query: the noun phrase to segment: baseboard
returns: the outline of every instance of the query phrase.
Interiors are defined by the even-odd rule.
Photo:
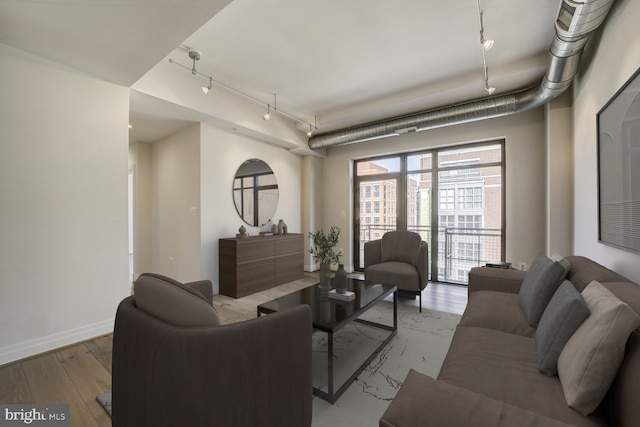
[[[114,318],[66,331],[0,348],[0,366],[26,358],[90,339],[102,335],[113,332],[114,322]]]

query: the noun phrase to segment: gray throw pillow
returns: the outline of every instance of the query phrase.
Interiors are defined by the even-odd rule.
[[[518,297],[519,304],[524,312],[528,322],[531,327],[537,327],[541,317],[544,311],[555,292],[567,273],[563,265],[558,262],[553,261],[543,254],[539,254],[532,263],[524,278]]]
[[[538,369],[546,375],[551,376],[557,375],[557,362],[561,352],[567,342],[582,323],[589,316],[590,312],[583,297],[569,281],[565,280],[557,290],[543,313],[536,331],[536,342],[538,361]]]

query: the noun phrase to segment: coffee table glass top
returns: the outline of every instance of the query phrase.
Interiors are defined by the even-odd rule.
[[[313,328],[328,331],[335,331],[360,315],[374,302],[385,298],[397,289],[395,285],[381,284],[354,278],[347,278],[348,290],[355,292],[355,299],[349,302],[333,299],[321,294],[317,284],[300,290],[262,304],[258,305],[258,315],[271,313],[284,310],[302,304],[307,304],[311,307],[313,319]]]

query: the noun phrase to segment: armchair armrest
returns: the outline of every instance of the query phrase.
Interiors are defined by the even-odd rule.
[[[411,370],[396,396],[379,421],[379,427],[447,426],[452,427],[483,426],[507,427],[517,426],[540,427],[569,427],[569,425],[544,416],[488,397],[474,392],[427,376]]]
[[[468,293],[476,291],[495,291],[513,293],[519,293],[522,282],[526,274],[526,271],[485,267],[475,267],[470,270],[469,274],[468,289]]]
[[[428,280],[429,263],[428,252],[428,244],[424,241],[422,241],[419,248],[417,260],[417,265],[418,273],[420,277],[420,289],[424,289],[426,287]]]
[[[369,241],[364,244],[364,265],[365,271],[368,266],[380,263],[382,258],[381,251],[381,242],[383,242],[379,239],[377,240]]]
[[[198,281],[185,283],[185,285],[190,286],[200,292],[210,304],[213,304],[213,295],[212,284],[210,280],[202,280]]]

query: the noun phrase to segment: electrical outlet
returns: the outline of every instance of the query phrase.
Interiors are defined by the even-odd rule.
[[[520,262],[519,265],[519,270],[525,271],[527,270],[527,266],[526,262]]]

